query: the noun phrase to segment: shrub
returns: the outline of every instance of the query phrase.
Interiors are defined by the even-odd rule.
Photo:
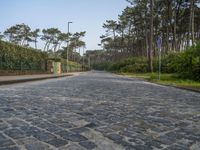
[[[6,42],[2,41],[0,41],[0,70],[41,70],[45,70],[46,61],[48,58],[48,54],[45,52],[31,48],[28,48],[20,46]]]

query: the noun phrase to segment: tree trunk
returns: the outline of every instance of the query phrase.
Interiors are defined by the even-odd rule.
[[[46,42],[43,50],[44,52],[46,50],[48,43],[49,42]]]
[[[35,41],[35,49],[37,49],[37,40],[36,37],[34,43]]]
[[[148,35],[147,22],[147,16],[145,12],[145,36],[146,50],[146,56],[148,60],[148,48],[149,50],[148,41]]]
[[[174,28],[173,41],[174,42],[173,46],[173,50],[176,51],[177,49],[177,41],[176,28],[177,28],[176,25],[176,13],[174,9]]]
[[[192,30],[191,32],[192,24],[192,15],[193,5],[192,7],[193,3],[193,0],[190,0],[190,11],[189,24],[188,36],[187,43],[188,48],[190,46],[191,34]]]
[[[191,32],[192,38],[192,45],[196,44],[195,43],[195,39],[194,26],[194,6],[195,0],[191,0],[191,6],[192,4],[191,8],[192,6],[191,11],[192,11],[191,14],[191,26],[192,28],[191,30],[192,34]]]
[[[169,51],[169,29],[167,25],[167,40],[166,38],[167,42],[167,54]]]
[[[150,0],[150,17],[151,15],[150,20],[150,36],[149,51],[149,56],[148,54],[149,58],[149,71],[152,72],[153,72],[153,63],[152,59],[153,45],[153,17],[154,17],[153,13],[154,1],[152,0]]]
[[[48,43],[46,49],[47,47],[47,51],[48,51],[50,46],[50,42]]]

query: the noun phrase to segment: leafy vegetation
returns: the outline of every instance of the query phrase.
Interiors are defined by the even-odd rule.
[[[190,89],[192,90],[196,90],[200,91],[200,82],[192,80],[186,79],[184,79],[180,78],[178,74],[172,74],[166,73],[162,73],[160,80],[158,80],[158,73],[119,73],[117,74],[128,76],[128,77],[141,78],[146,80],[152,82],[160,84],[173,86]]]
[[[83,66],[80,64],[76,62],[68,61],[68,63],[66,59],[62,59],[61,61],[62,67],[62,72],[67,72],[67,66],[69,71],[69,72],[78,71],[82,71],[83,70]]]
[[[158,72],[158,62],[160,50],[162,54],[162,64],[161,69],[163,73],[172,73],[178,75],[178,79],[184,79],[200,81],[200,43],[197,42],[200,40],[200,9],[199,7],[200,1],[196,0],[183,0],[179,1],[175,0],[127,0],[131,5],[124,9],[122,13],[119,16],[118,20],[108,20],[102,25],[106,32],[101,37],[101,45],[104,50],[96,51],[90,54],[91,64],[96,69],[102,69],[114,72],[135,73],[139,73]]]
[[[159,52],[157,46],[157,38],[162,38],[160,47],[164,55],[173,52],[179,52],[184,50],[188,47],[195,44],[200,38],[200,21],[200,10],[199,5],[200,1],[196,0],[157,0],[127,0],[131,5],[124,9],[118,20],[108,20],[102,25],[106,33],[101,36],[101,44],[106,53],[107,57],[109,57],[108,61],[117,61],[121,59],[127,58],[131,56],[134,57],[146,57],[148,61],[148,70],[152,72],[153,70],[153,59],[158,56]]]
[[[43,51],[45,51],[51,55],[53,54],[54,55],[67,59],[67,52],[68,54],[68,60],[73,61],[77,61],[81,59],[80,55],[77,51],[77,49],[83,48],[85,47],[85,43],[86,42],[82,41],[82,37],[84,37],[86,32],[77,32],[73,34],[71,33],[62,33],[58,28],[54,28],[42,29],[43,30],[37,29],[33,30],[27,25],[23,23],[21,24],[17,24],[13,26],[10,27],[3,32],[3,34],[0,33],[0,39],[8,42],[11,43],[25,47],[31,47],[31,46],[37,49],[37,44],[40,40],[44,42],[44,46]]]
[[[43,70],[44,72],[46,66],[46,62],[48,58],[48,54],[45,52],[40,51],[32,48],[28,48],[17,45],[2,41],[0,41],[0,70]]]
[[[51,60],[61,62],[62,66],[62,70],[63,72],[67,72],[67,65],[68,67],[68,71],[82,71],[83,67],[80,63],[71,61],[70,60],[67,64],[67,60],[60,57],[52,57],[46,52],[42,52],[41,50],[37,50],[32,48],[29,48],[10,43],[2,41],[0,41],[0,67],[1,73],[3,70],[6,74],[7,72],[4,71],[14,72],[12,71],[29,71],[46,72],[47,70],[47,60]],[[87,69],[85,66],[84,69]]]
[[[85,59],[80,54],[80,49],[85,47],[85,42],[81,40],[85,35],[86,32],[77,32],[73,34],[71,33],[63,33],[57,28],[50,28],[41,30],[37,29],[33,30],[27,25],[23,23],[21,24],[17,24],[8,28],[1,34],[0,32],[0,70],[7,70],[12,71],[16,70],[20,71],[28,70],[33,71],[31,70],[47,71],[47,60],[62,61],[62,69],[65,73],[67,65],[68,67],[68,71],[82,70],[80,69],[84,68],[79,63],[85,63]],[[37,50],[37,44],[40,39],[44,42],[44,46],[43,50]],[[68,64],[67,62],[66,58],[68,60]]]
[[[184,51],[180,52],[173,52],[162,56],[162,66],[161,71],[164,73],[175,73],[177,74],[179,78],[185,79],[189,79],[197,81],[200,81],[200,43],[199,43],[195,46],[193,46]],[[103,69],[101,68],[114,72],[135,73],[147,73],[148,71],[147,58],[143,57],[132,57],[130,58],[124,59],[120,61],[111,62],[105,63],[106,62],[102,63],[93,64],[93,67],[97,69]],[[154,71],[158,71],[158,59],[156,58],[155,57],[153,61]]]

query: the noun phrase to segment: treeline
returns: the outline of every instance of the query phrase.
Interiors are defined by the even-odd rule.
[[[68,52],[68,59],[72,61],[74,61],[78,59],[80,59],[80,55],[77,51],[77,49],[85,47],[85,43],[82,39],[85,35],[86,32],[77,32],[73,34],[71,33],[65,33],[61,32],[58,28],[38,29],[33,30],[27,25],[23,23],[21,24],[17,24],[8,28],[2,33],[0,33],[0,40],[3,40],[8,42],[11,43],[25,47],[31,47],[33,44],[32,48],[38,49],[38,45],[37,47],[39,41],[43,41],[44,45],[42,51],[46,51],[47,52],[51,55],[55,55],[63,58],[67,58],[67,50]]]
[[[108,20],[102,25],[105,30],[105,34],[101,36],[101,44],[103,50],[87,52],[92,65],[95,69],[102,69],[112,71],[143,73],[144,72],[154,72],[158,71],[158,62],[159,52],[162,56],[162,72],[171,73],[176,73],[181,77],[196,80],[200,80],[200,44],[197,43],[200,39],[200,10],[199,5],[200,1],[194,0],[127,0],[130,4],[119,16],[118,20]]]
[[[196,44],[197,41],[200,40],[200,14],[199,1],[195,0],[127,0],[131,5],[124,9],[118,20],[108,20],[103,24],[103,28],[105,28],[106,33],[101,36],[101,45],[105,51],[103,59],[102,57],[102,62],[108,61],[116,61],[130,57],[146,57],[148,66],[148,71],[156,71],[153,68],[153,58],[158,56],[159,51],[157,47],[157,39],[160,38],[162,39],[162,43],[161,47],[163,55],[173,52],[180,52],[185,50],[186,48]]]

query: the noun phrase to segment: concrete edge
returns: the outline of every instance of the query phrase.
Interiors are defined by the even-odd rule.
[[[13,84],[20,83],[28,82],[35,81],[43,80],[47,79],[60,78],[69,76],[73,76],[73,74],[69,74],[65,75],[59,75],[55,76],[41,77],[32,78],[20,79],[12,80],[0,81],[0,86],[5,85]]]

